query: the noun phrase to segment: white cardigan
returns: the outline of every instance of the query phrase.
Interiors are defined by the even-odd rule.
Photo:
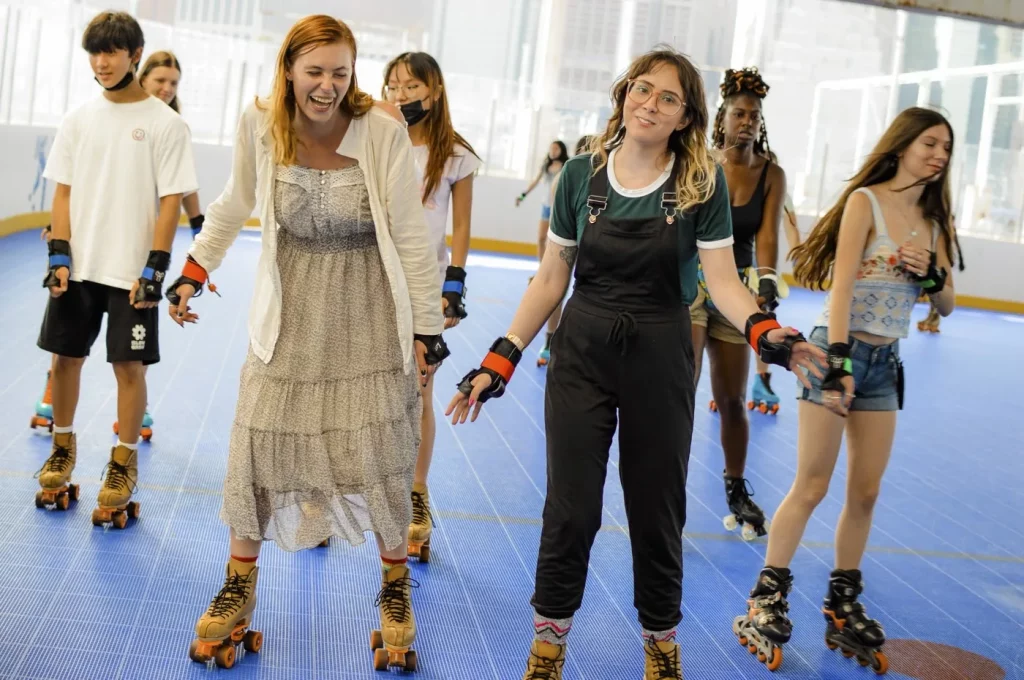
[[[357,160],[364,171],[379,249],[397,314],[397,327],[407,375],[416,368],[412,334],[436,335],[442,333],[441,288],[420,195],[420,188],[406,126],[376,105],[365,116],[352,120],[337,153]],[[280,329],[282,299],[280,275],[277,264],[277,225],[274,213],[274,195],[276,172],[268,111],[258,109],[254,101],[242,115],[237,129],[231,177],[221,195],[207,210],[203,227],[188,253],[209,273],[216,270],[257,203],[262,227],[262,244],[248,322],[250,342],[255,354],[266,363],[271,360]],[[325,295],[329,300],[344,297],[345,291],[310,291],[308,295]]]

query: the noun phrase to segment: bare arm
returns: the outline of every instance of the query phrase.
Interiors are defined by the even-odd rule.
[[[771,164],[768,173],[768,189],[761,224],[756,235],[756,257],[761,277],[769,273],[773,273],[777,270],[779,233],[786,193],[786,176],[781,167]],[[774,270],[768,273],[768,269]]]
[[[544,326],[566,293],[578,253],[578,245],[566,247],[549,239],[547,249],[533,282],[528,286],[509,328],[509,333],[518,336],[522,341],[524,347],[528,346]]]
[[[152,250],[171,252],[181,210],[182,194],[173,194],[160,198],[159,211],[155,230]]]
[[[854,193],[848,199],[840,224],[836,255],[832,270],[828,332],[829,343],[849,343],[849,319],[853,293],[856,277],[868,238],[873,226],[872,209],[868,198],[861,193]]]
[[[700,261],[711,298],[725,317],[741,332],[745,331],[746,321],[751,315],[760,311],[754,298],[737,274],[733,250],[731,246],[709,249],[698,249]]]
[[[452,265],[461,268],[465,268],[468,257],[471,235],[471,218],[474,175],[470,174],[452,185],[452,206],[453,230],[451,251]]]
[[[70,212],[71,185],[58,183],[54,194],[51,215],[51,225],[52,229],[50,238],[69,241],[71,237]]]
[[[197,191],[186,196],[182,200],[182,205],[187,217],[191,220],[201,214],[201,210]]]
[[[953,279],[953,267],[950,254],[945,245],[945,241],[940,238],[936,250],[936,264],[939,269],[945,269],[947,276],[943,289],[939,293],[929,296],[940,315],[944,317],[948,316],[955,310],[955,300],[956,296]]]

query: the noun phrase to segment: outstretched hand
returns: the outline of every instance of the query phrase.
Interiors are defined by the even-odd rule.
[[[168,312],[173,320],[180,326],[184,327],[184,323],[196,323],[200,317],[196,314],[191,312],[187,302],[194,296],[196,291],[195,287],[190,284],[182,284],[177,287],[176,292],[180,299],[177,305],[173,304],[169,305]]]
[[[824,374],[819,367],[827,367],[827,355],[824,350],[806,341],[802,341],[792,344],[789,368],[798,378],[805,387],[811,390],[812,386],[806,374],[796,368],[804,368],[818,378],[823,380]],[[799,335],[798,331],[791,327],[772,329],[766,336],[768,341],[774,343],[781,343],[788,337]]]
[[[482,407],[480,396],[482,392],[490,387],[493,379],[485,373],[481,373],[470,382],[473,387],[471,394],[467,395],[460,390],[454,395],[445,412],[445,416],[453,415],[452,420],[453,426],[464,422],[472,409],[471,422],[475,422]]]

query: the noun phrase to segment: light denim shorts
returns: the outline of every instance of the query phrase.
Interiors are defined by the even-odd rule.
[[[894,411],[902,409],[903,380],[902,366],[899,356],[899,340],[888,345],[874,346],[850,336],[850,356],[855,387],[855,394],[849,411]],[[823,405],[821,386],[822,380],[805,371],[813,389],[808,389],[798,381],[797,398]],[[828,327],[819,326],[814,328],[809,337],[809,342],[828,352]]]

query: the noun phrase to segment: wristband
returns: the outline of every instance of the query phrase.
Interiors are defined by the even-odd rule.
[[[196,281],[202,284],[206,282],[208,277],[207,271],[190,256],[188,256],[182,271],[182,276]]]
[[[507,383],[511,378],[521,357],[522,353],[511,339],[503,337],[496,340],[492,345],[489,352],[481,363],[481,367],[493,371]]]
[[[162,283],[166,271],[170,264],[170,253],[165,251],[151,250],[145,266],[142,272],[142,278],[157,282]]]
[[[746,323],[745,332],[746,339],[756,353],[760,353],[759,343],[762,336],[772,330],[781,328],[781,326],[775,318],[774,314],[761,312],[758,312],[749,316]]]
[[[465,289],[466,272],[463,268],[455,266],[448,266],[446,270],[446,277],[442,289],[442,293],[454,293],[463,296]]]

